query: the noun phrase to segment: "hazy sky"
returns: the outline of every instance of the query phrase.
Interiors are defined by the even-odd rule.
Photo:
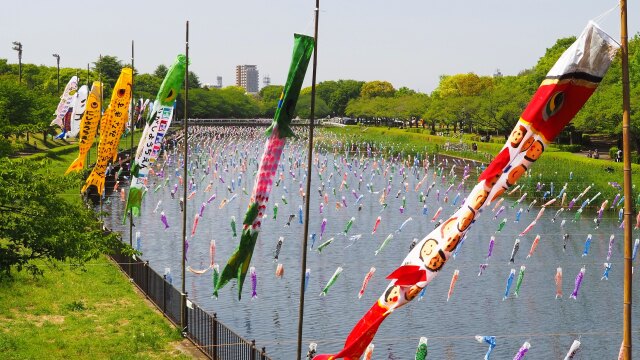
[[[618,1],[606,0],[457,0],[321,0],[318,71],[318,81],[344,79],[389,81],[397,88],[404,86],[428,93],[438,86],[439,75],[471,72],[490,76],[498,68],[507,76],[532,66],[558,38],[579,34],[587,22],[615,6]],[[184,52],[185,21],[190,20],[190,48],[191,68],[203,83],[215,83],[217,75],[223,76],[223,86],[235,83],[235,64],[257,64],[261,77],[270,75],[272,84],[283,84],[288,69],[294,32],[312,34],[314,0],[198,0],[166,1],[116,0],[79,3],[73,6],[49,0],[2,0],[7,3],[0,14],[0,58],[8,58],[11,63],[17,63],[17,53],[11,49],[12,40],[23,43],[23,63],[56,65],[52,53],[61,54],[61,66],[84,68],[101,54],[113,55],[129,63],[131,40],[135,40],[135,66],[142,72],[152,72],[158,64],[171,64],[178,53]],[[618,41],[620,36],[619,13],[617,8],[599,22],[602,28]],[[629,10],[629,34],[638,33],[639,9],[635,0]],[[309,70],[305,85],[310,85]]]

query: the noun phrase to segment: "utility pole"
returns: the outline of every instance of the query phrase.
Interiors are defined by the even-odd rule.
[[[57,64],[57,93],[60,94],[60,55],[58,54],[52,54],[52,56],[56,58]]]
[[[18,52],[19,66],[19,83],[21,83],[22,75],[22,67],[21,63],[22,57],[22,46],[21,42],[17,41],[14,41],[13,44],[14,45],[12,49],[17,51]]]

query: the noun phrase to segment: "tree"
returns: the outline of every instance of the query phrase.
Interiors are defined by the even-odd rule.
[[[134,80],[135,91],[134,95],[138,98],[148,98],[154,100],[161,85],[163,79],[151,74],[141,74],[136,76]]]
[[[13,270],[21,271],[25,269],[34,275],[42,274],[42,260],[71,260],[75,263],[83,263],[113,249],[126,247],[114,234],[105,235],[93,212],[80,204],[66,201],[55,195],[63,191],[69,180],[46,173],[40,173],[33,170],[44,166],[44,163],[23,162],[0,159],[0,278],[10,276]]]
[[[159,65],[158,65],[154,71],[154,73],[152,74],[161,79],[163,79],[165,78],[167,73],[168,73],[168,69],[166,65],[161,64]]]
[[[299,95],[295,110],[294,115],[302,119],[310,119],[310,111],[311,95],[309,94]],[[320,98],[316,98],[315,102],[314,115],[316,119],[325,117],[330,114],[330,109],[324,100]]]
[[[120,75],[123,66],[122,62],[117,57],[108,55],[102,55],[94,64],[94,69],[100,74],[102,81],[104,85],[103,90],[105,98],[105,101],[108,101],[109,97],[116,82]]]
[[[362,86],[360,94],[361,98],[384,97],[389,97],[394,96],[395,90],[390,82],[384,81],[379,81],[375,81],[367,82]]]
[[[359,96],[364,83],[363,81],[349,80],[338,80],[336,90],[331,94],[328,102],[327,102],[334,116],[340,116],[345,114],[346,108],[350,100],[355,99]]]
[[[413,95],[417,92],[407,87],[401,87],[396,91],[395,96],[400,97],[408,95]]]
[[[201,88],[202,86],[198,76],[193,72],[191,71],[189,71],[189,87],[190,89],[194,89]]]
[[[444,97],[449,96],[476,96],[489,89],[493,86],[493,78],[486,76],[481,77],[473,73],[466,73],[468,74],[445,75],[441,76],[439,85],[437,90],[439,91],[440,95]]]
[[[275,112],[281,95],[284,88],[284,86],[280,85],[269,85],[261,89],[259,93],[260,103],[260,115],[271,118],[275,115]]]

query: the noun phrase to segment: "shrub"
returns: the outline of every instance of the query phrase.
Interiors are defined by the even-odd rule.
[[[609,155],[611,159],[615,159],[617,151],[618,151],[618,147],[614,146],[609,149]]]
[[[590,146],[592,144],[591,141],[591,136],[588,134],[582,134],[582,144],[585,146]]]
[[[569,152],[573,153],[580,152],[581,148],[581,146],[576,144],[572,145],[558,145],[558,148],[562,151]]]

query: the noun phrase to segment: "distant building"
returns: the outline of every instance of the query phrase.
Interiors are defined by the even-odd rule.
[[[259,89],[259,74],[256,65],[236,65],[236,86],[239,86],[243,88],[249,93],[257,93]]]
[[[216,79],[216,83],[215,87],[218,88],[222,88],[222,76],[217,76]]]
[[[501,69],[496,69],[495,74],[494,72],[493,77],[498,78],[502,77],[503,75],[500,70]]]
[[[269,86],[271,82],[270,77],[271,76],[267,75],[265,77],[264,75],[263,82],[263,87],[265,87]]]

